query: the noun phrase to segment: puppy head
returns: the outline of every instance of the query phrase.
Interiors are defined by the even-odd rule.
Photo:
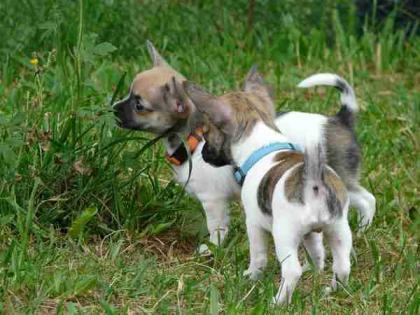
[[[193,105],[183,92],[182,83],[185,79],[182,75],[169,66],[168,64],[157,51],[151,42],[147,42],[148,50],[153,62],[153,67],[136,75],[131,85],[129,96],[113,105],[118,124],[123,128],[153,132],[157,134],[161,134],[176,127],[180,121],[187,119],[193,110]]]
[[[206,117],[206,122],[202,124],[203,126],[203,135],[206,141],[203,147],[202,152],[203,159],[208,163],[216,167],[219,167],[234,164],[230,152],[230,142],[229,137],[226,137],[222,131],[218,128]]]
[[[202,152],[205,161],[215,166],[221,166],[233,163],[231,149],[232,144],[236,143],[249,136],[253,128],[258,121],[262,121],[271,128],[277,130],[274,124],[274,105],[271,99],[265,98],[251,90],[247,91],[233,92],[218,97],[206,92],[196,85],[186,81],[184,84],[185,91],[193,102],[198,111],[202,112],[207,118],[206,125],[204,129],[204,135],[206,142]]]

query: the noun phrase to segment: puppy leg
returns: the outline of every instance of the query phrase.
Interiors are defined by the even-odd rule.
[[[365,231],[369,226],[372,222],[375,212],[376,204],[376,200],[374,196],[362,186],[358,185],[359,186],[349,188],[349,195],[351,204],[357,208],[359,216],[359,227],[361,231]]]
[[[304,240],[303,242],[306,249],[311,259],[315,266],[316,270],[323,271],[325,263],[325,252],[323,244],[323,237],[322,233],[312,232],[304,236]],[[309,269],[309,266],[304,265],[303,270]]]
[[[350,257],[352,246],[352,236],[350,228],[347,219],[343,217],[343,219],[335,223],[328,226],[324,231],[326,235],[327,239],[332,251],[333,261],[333,270],[332,289],[335,290],[337,289],[337,278],[342,284],[346,284],[348,281],[351,266],[350,265]]]
[[[228,209],[228,201],[224,199],[219,199],[215,200],[210,200],[202,201],[202,205],[206,215],[207,222],[207,226],[210,236],[210,242],[218,246],[222,243],[228,231],[229,218]],[[209,250],[206,244],[202,244],[199,249],[199,253],[203,253]]]
[[[249,241],[250,255],[250,263],[248,269],[244,272],[244,276],[249,276],[249,278],[253,280],[257,280],[260,276],[267,263],[267,247],[266,232],[262,228],[247,220],[247,232]]]
[[[274,302],[280,304],[285,302],[290,303],[291,301],[292,295],[297,283],[301,276],[302,272],[302,268],[298,259],[298,251],[299,241],[301,236],[294,229],[294,225],[287,222],[282,223],[284,224],[279,224],[273,223],[273,234],[277,257],[281,265],[281,282],[279,290],[274,298]]]

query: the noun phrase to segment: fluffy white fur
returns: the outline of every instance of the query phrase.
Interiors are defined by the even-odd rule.
[[[275,122],[281,132],[293,143],[300,145],[305,151],[308,143],[320,143],[325,140],[324,131],[324,127],[328,118],[324,115],[300,112],[290,112],[278,117]],[[355,183],[349,190],[350,204],[356,208],[358,212],[360,224],[363,230],[367,229],[370,225],[372,223],[376,207],[376,200],[374,196],[362,186]]]
[[[218,245],[223,241],[228,231],[229,221],[228,205],[230,200],[239,198],[240,188],[233,176],[233,170],[231,166],[226,166],[217,168],[212,166],[204,161],[201,152],[205,142],[201,142],[192,156],[192,168],[189,180],[186,189],[188,193],[197,198],[201,202],[206,215],[207,226],[209,233],[209,239],[211,243]],[[190,164],[187,162],[179,166],[173,166],[176,180],[181,184],[185,184],[188,180]],[[208,249],[207,245],[201,244],[199,250],[200,254],[206,252]],[[167,149],[170,155],[172,153],[168,144]]]

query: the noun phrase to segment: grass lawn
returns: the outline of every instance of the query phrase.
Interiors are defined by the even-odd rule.
[[[300,7],[293,1],[256,1],[253,13],[249,14],[248,1],[98,1],[19,1],[5,0],[0,4],[0,156],[0,314],[375,314],[419,314],[419,204],[420,42],[416,26],[395,28],[395,13],[376,21],[374,12],[359,20],[354,4],[343,1],[304,1]],[[228,238],[222,248],[213,248],[213,258],[196,255],[196,247],[207,239],[201,206],[172,181],[162,146],[147,134],[116,129],[109,105],[114,100],[125,95],[134,74],[151,66],[144,42],[149,38],[173,66],[189,78],[218,93],[240,87],[249,68],[256,62],[268,82],[276,88],[277,110],[295,110],[333,114],[339,109],[338,94],[334,89],[299,90],[295,86],[299,81],[314,73],[327,71],[340,74],[354,86],[361,107],[356,128],[363,152],[362,184],[377,197],[377,213],[372,226],[365,234],[355,235],[351,278],[348,286],[330,294],[325,291],[332,274],[330,256],[324,274],[306,272],[299,283],[291,306],[272,308],[270,302],[279,285],[279,267],[272,248],[268,267],[262,280],[253,283],[241,275],[248,265],[248,246],[243,213],[238,204],[231,204],[232,222]],[[351,226],[356,227],[355,211],[351,211]]]

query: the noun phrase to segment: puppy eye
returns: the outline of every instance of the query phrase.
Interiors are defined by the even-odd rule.
[[[145,107],[141,104],[139,100],[136,100],[135,108],[137,112],[141,112],[145,111]]]
[[[135,108],[136,112],[150,112],[153,111],[149,109],[144,106],[141,101],[141,97],[137,96],[135,98]]]

